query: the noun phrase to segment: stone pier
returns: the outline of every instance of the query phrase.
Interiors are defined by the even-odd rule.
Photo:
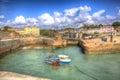
[[[84,40],[84,39],[79,40],[79,45],[83,50],[84,53],[89,54],[100,54],[111,53],[115,53],[120,52],[120,36],[117,36],[116,38],[115,36],[113,40],[117,40],[115,41],[117,42],[111,41],[109,38],[108,41],[104,42],[99,38],[95,39]]]
[[[36,45],[42,47],[43,45],[44,49],[46,46],[48,50],[48,47],[50,49],[54,49],[60,47],[66,47],[67,43],[66,44],[66,40],[57,40],[50,38],[39,38],[29,37],[27,38],[19,38],[13,39],[1,40],[0,43],[0,54],[12,51],[18,48],[19,48],[30,45]]]

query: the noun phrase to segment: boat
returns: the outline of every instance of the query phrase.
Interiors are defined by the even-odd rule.
[[[54,66],[69,65],[71,62],[71,58],[70,60],[69,56],[65,55],[58,55],[58,57],[52,57],[50,54],[47,58],[46,56],[45,62]]]
[[[71,62],[71,58],[70,60],[69,56],[65,55],[58,55],[60,65],[70,64]]]

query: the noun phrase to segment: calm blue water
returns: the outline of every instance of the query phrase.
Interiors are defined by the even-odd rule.
[[[82,54],[81,50],[79,47],[75,46],[67,46],[69,47],[53,50],[54,55],[56,55],[61,54],[59,53],[70,55],[68,56],[72,59],[72,63],[70,65],[62,66],[57,67],[49,65],[49,64],[44,63],[44,60],[47,55],[50,51],[51,50],[41,50],[37,49],[29,50],[20,50],[16,52],[11,53],[4,57],[5,58],[0,59],[0,70],[3,71],[10,71],[25,74],[39,77],[48,78],[54,80],[120,80],[120,53],[112,54],[94,55],[88,55]]]

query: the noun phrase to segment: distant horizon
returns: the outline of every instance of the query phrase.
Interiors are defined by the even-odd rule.
[[[35,25],[41,28],[42,29],[53,29],[60,28],[58,29],[69,28],[77,28],[83,26],[84,24],[89,25],[93,24],[96,25],[100,24],[107,25],[111,25],[112,23],[117,21],[120,22],[120,1],[118,0],[50,0],[52,1],[48,0],[0,0],[0,28],[7,25],[10,26],[17,28],[22,28],[27,25],[27,26],[31,25]]]

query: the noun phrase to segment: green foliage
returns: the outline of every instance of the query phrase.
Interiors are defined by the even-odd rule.
[[[55,37],[54,31],[52,30],[41,30],[40,33],[42,36],[53,37]]]
[[[99,24],[98,26],[103,26],[103,24]]]
[[[6,31],[8,31],[9,28],[13,28],[9,26],[4,26],[3,30]]]
[[[74,28],[65,28],[65,30],[74,30]]]
[[[113,22],[112,25],[115,29],[119,27],[120,26],[120,22]]]
[[[100,28],[99,25],[95,25],[93,24],[91,25],[87,26],[89,25],[85,25],[82,27],[86,30],[96,28]],[[102,24],[101,23],[101,25],[102,25]]]

